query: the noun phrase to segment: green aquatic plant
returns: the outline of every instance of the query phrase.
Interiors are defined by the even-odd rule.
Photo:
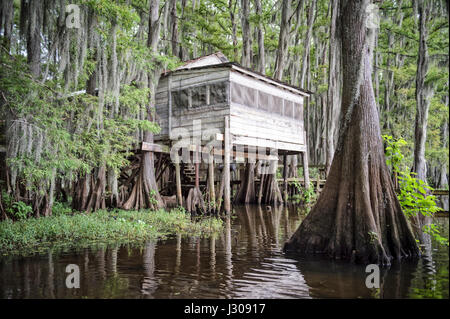
[[[386,164],[391,167],[393,174],[395,184],[398,184],[398,199],[402,208],[403,213],[409,218],[421,214],[428,217],[433,217],[435,213],[442,210],[436,203],[436,196],[431,195],[433,188],[423,181],[415,177],[415,173],[410,171],[404,162],[404,156],[401,149],[408,144],[402,137],[396,139],[388,135],[383,135],[383,139],[386,144]],[[424,225],[422,230],[434,238],[437,242],[449,246],[448,238],[441,236],[437,227],[435,224]]]
[[[222,230],[222,220],[214,217],[206,217],[196,220],[192,220],[189,214],[182,209],[174,209],[169,212],[164,210],[150,211],[151,210],[131,211],[116,210],[110,211],[103,210],[89,214],[82,213],[62,214],[39,219],[31,218],[17,221],[7,220],[0,222],[0,252],[4,254],[24,254],[36,252],[47,249],[52,246],[64,245],[75,246],[83,245],[88,246],[94,243],[114,243],[141,242],[158,238],[162,238],[174,234],[186,234],[205,237]]]
[[[302,202],[308,205],[309,205],[313,204],[316,200],[317,198],[317,194],[314,189],[313,185],[310,181],[309,187],[308,188],[302,187],[301,183],[299,181],[295,180],[294,179],[293,183],[299,194],[297,195],[292,196],[292,199],[296,202]]]

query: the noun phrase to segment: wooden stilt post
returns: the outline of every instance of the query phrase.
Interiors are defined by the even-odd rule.
[[[288,199],[288,190],[287,173],[287,155],[284,155],[283,162],[283,180],[284,184],[283,188],[284,196],[284,202],[287,203]]]
[[[309,188],[310,179],[309,178],[309,169],[308,162],[307,149],[304,153],[303,151],[302,154],[303,168],[305,187],[306,189]]]
[[[180,162],[178,152],[175,155],[175,164],[176,184],[176,188],[178,204],[181,206],[183,206],[182,198],[181,179]]]
[[[195,152],[195,188],[198,189],[199,189],[199,167],[200,163],[199,158],[199,151],[198,153],[199,146],[197,146]]]
[[[230,134],[229,117],[226,115],[225,119],[224,150],[224,187],[224,207],[227,214],[231,212],[231,201],[230,178],[230,146],[231,148]]]
[[[210,190],[209,188],[210,196],[210,202],[213,207],[210,208],[214,208],[215,206],[215,189],[214,170],[214,160],[213,149],[211,149],[211,151],[209,155],[209,161],[208,172],[209,184]]]
[[[264,165],[263,167],[264,162],[261,162],[260,173],[260,182],[259,187],[258,198],[257,200],[258,204],[261,204],[262,200],[262,195],[264,188],[264,182],[265,174]]]

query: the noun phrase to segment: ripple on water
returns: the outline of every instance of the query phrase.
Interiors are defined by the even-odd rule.
[[[275,258],[265,258],[263,263],[257,268],[251,268],[251,270],[243,274],[242,279],[233,279],[233,297],[238,298],[310,298],[309,293],[309,288],[300,272],[295,265],[296,261],[287,259]]]

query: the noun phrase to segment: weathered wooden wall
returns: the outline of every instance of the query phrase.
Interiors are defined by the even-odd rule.
[[[275,148],[293,151],[305,151],[305,141],[303,119],[303,97],[286,91],[275,86],[258,81],[237,72],[231,72],[230,78],[231,84],[230,125],[230,133],[235,136],[235,143],[244,143],[247,145],[262,146],[265,144]]]
[[[212,70],[210,69],[187,71],[181,71],[165,77],[160,80],[156,97],[156,110],[158,122],[163,130],[155,138],[155,140],[165,140],[169,138],[169,102],[168,89],[170,85],[170,91],[174,93],[190,88],[194,89],[203,86],[209,86],[225,82],[228,87],[226,101],[222,103],[190,107],[186,106],[180,109],[174,104],[172,93],[172,108],[171,106],[172,115],[170,124],[172,131],[176,128],[183,128],[189,131],[191,137],[193,132],[193,120],[200,120],[202,131],[209,129],[219,129],[223,134],[224,128],[224,116],[229,116],[229,69],[223,68],[224,69],[216,68]]]

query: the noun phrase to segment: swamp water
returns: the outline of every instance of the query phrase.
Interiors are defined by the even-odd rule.
[[[50,251],[46,254],[26,257],[0,257],[0,298],[448,298],[449,280],[449,255],[447,247],[434,245],[431,257],[394,264],[388,269],[381,269],[381,289],[367,289],[365,283],[367,274],[364,266],[332,261],[319,257],[305,259],[282,253],[283,244],[297,228],[306,213],[299,207],[279,208],[245,206],[235,208],[231,218],[226,219],[223,233],[208,239],[175,236],[169,239],[152,242],[139,246],[124,245]],[[70,264],[77,264],[80,270],[80,289],[70,289],[66,288],[66,267]],[[435,219],[448,237],[449,220],[447,216]]]

